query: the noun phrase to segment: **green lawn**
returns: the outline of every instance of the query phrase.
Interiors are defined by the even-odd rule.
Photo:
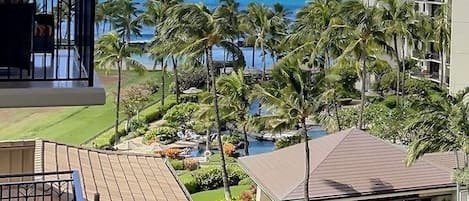
[[[193,200],[196,201],[219,201],[224,200],[224,192],[223,188],[221,188],[219,189],[201,192],[193,194],[192,195]],[[250,185],[241,185],[239,186],[234,186],[230,187],[232,194],[233,197],[238,197],[242,192],[250,189]]]
[[[40,108],[26,108],[0,109],[0,140],[41,138],[53,140],[67,143],[78,144],[84,141],[113,124],[114,120],[115,106],[113,99],[116,88],[116,76],[112,73],[107,76],[101,74],[103,73],[97,72],[101,75],[101,79],[106,89],[106,104],[101,106]],[[141,76],[134,72],[124,72],[123,77],[123,87],[153,79],[160,80],[161,74],[160,70],[152,72],[147,72]],[[161,93],[157,93],[151,98],[154,100],[159,99]]]

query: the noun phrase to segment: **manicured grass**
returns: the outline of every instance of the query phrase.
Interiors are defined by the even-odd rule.
[[[116,90],[115,73],[105,76],[100,71],[99,73],[106,89],[106,104],[101,106],[39,108],[4,109],[0,110],[0,140],[40,138],[75,144],[79,144],[85,140],[97,134],[97,133],[113,124],[114,120],[115,112],[114,95]],[[123,88],[130,85],[144,82],[153,79],[160,80],[161,74],[160,70],[159,71],[147,72],[141,76],[134,72],[123,72]],[[159,99],[161,93],[157,93],[151,98],[154,100]],[[169,78],[166,87],[172,81]]]
[[[219,201],[224,200],[224,192],[223,188],[219,188],[219,189],[201,192],[193,194],[192,195],[193,200],[196,201]],[[242,192],[250,189],[250,185],[240,185],[238,186],[234,186],[230,187],[231,191],[233,197],[238,197]]]

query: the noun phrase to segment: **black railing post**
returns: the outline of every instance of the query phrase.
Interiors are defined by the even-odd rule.
[[[86,46],[88,51],[87,53],[89,57],[87,62],[88,78],[88,84],[90,87],[94,85],[94,37],[95,29],[94,31],[95,21],[95,10],[96,4],[95,0],[88,0],[87,3],[86,7],[89,12],[88,13],[88,18],[87,25],[89,28],[87,31],[87,42]]]
[[[94,195],[94,197],[93,201],[100,201],[100,195],[97,191]]]

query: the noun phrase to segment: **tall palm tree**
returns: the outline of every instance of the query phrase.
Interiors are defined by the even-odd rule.
[[[440,67],[440,86],[444,86],[446,82],[445,80],[446,74],[446,57],[449,49],[450,39],[450,28],[448,22],[448,7],[445,3],[445,5],[441,5],[437,13],[438,13],[433,22],[434,24],[434,38],[437,43],[436,48],[439,52],[439,56],[442,63]]]
[[[145,3],[145,10],[142,16],[143,24],[149,26],[153,26],[155,30],[155,37],[151,43],[150,52],[155,60],[154,66],[155,68],[159,60],[161,64],[162,75],[161,79],[162,83],[162,88],[166,86],[165,79],[167,66],[167,62],[165,62],[165,57],[167,60],[170,56],[170,52],[168,48],[180,46],[178,45],[174,46],[169,39],[172,37],[164,32],[165,28],[160,28],[171,24],[166,22],[171,11],[169,10],[176,5],[182,3],[182,0],[150,0]],[[177,65],[176,66],[173,61],[173,68],[175,72],[176,90],[177,101],[179,101],[179,80],[177,74]],[[161,91],[161,104],[164,105],[165,93],[164,89]]]
[[[405,72],[405,62],[404,62],[407,55],[404,54],[406,50],[406,43],[413,42],[411,38],[412,34],[409,30],[412,25],[415,21],[415,11],[414,4],[410,2],[406,1],[394,0],[381,0],[378,2],[378,6],[383,9],[383,18],[386,28],[386,32],[390,37],[393,43],[394,53],[398,66],[397,75],[397,83],[396,90],[397,102],[399,105],[399,98],[401,90],[401,84],[400,77],[401,73],[400,68]],[[401,44],[401,48],[398,47],[398,42],[402,43]],[[403,82],[405,82],[405,74],[404,72]],[[401,51],[401,58],[399,52],[399,48]],[[406,85],[402,84],[402,88]]]
[[[255,86],[255,91],[263,105],[273,112],[273,115],[260,118],[267,118],[268,125],[274,130],[279,130],[288,127],[292,128],[299,125],[303,137],[305,152],[305,168],[304,191],[304,200],[309,201],[310,162],[309,136],[308,136],[306,122],[309,117],[316,114],[319,106],[318,102],[315,97],[312,97],[312,87],[308,84],[312,76],[309,70],[305,71],[298,67],[302,63],[297,60],[290,60],[279,66],[274,69],[272,75],[279,87],[265,88],[258,85]]]
[[[256,3],[249,3],[247,10],[241,17],[241,22],[247,30],[249,37],[245,40],[253,45],[252,66],[253,68],[255,65],[255,48],[261,48],[262,65],[263,67],[262,80],[265,80],[266,64],[265,58],[266,54],[266,44],[271,33],[273,28],[273,23],[281,20],[279,17],[274,15],[273,11],[269,8],[263,5]]]
[[[342,54],[337,60],[341,60],[345,58],[349,55],[352,55],[357,60],[356,66],[361,73],[361,99],[359,121],[359,128],[364,130],[364,111],[366,100],[366,94],[365,96],[367,82],[368,72],[367,66],[370,58],[374,58],[377,55],[385,51],[389,51],[391,48],[387,45],[382,20],[382,11],[375,6],[368,6],[359,0],[352,0],[343,3],[341,9],[343,16],[348,16],[342,20],[346,23],[342,24],[333,25],[330,27],[344,29],[350,31],[347,40],[349,41],[347,46],[344,50]]]
[[[216,77],[218,73],[213,61],[213,47],[216,45],[222,47],[236,55],[237,55],[237,58],[244,59],[242,52],[230,39],[236,34],[228,22],[228,19],[224,18],[219,7],[212,11],[206,6],[202,4],[188,4],[175,7],[175,12],[173,16],[176,22],[167,33],[171,34],[184,33],[193,40],[187,42],[185,47],[180,50],[180,54],[185,55],[185,57],[194,58],[199,57],[201,53],[206,53],[207,57],[207,63],[210,70],[211,84],[211,89],[213,97],[213,105],[215,113],[215,119],[217,131],[218,132],[217,139],[219,145],[219,149],[223,150],[221,135],[220,113],[218,99],[218,93],[216,83]],[[221,160],[221,165],[223,176],[223,180],[225,195],[225,199],[231,200],[231,192],[229,186],[225,159],[222,153]]]
[[[223,107],[228,107],[232,114],[241,126],[243,134],[245,144],[244,149],[246,157],[249,155],[249,145],[247,132],[248,120],[250,105],[250,94],[252,87],[246,83],[243,72],[241,69],[237,71],[239,72],[234,72],[229,75],[222,76],[217,79],[217,87],[221,96],[221,103],[225,106]]]
[[[141,15],[140,17],[141,11],[137,7],[138,3],[137,3],[132,0],[118,0],[114,2],[115,9],[116,7],[115,13],[112,20],[112,23],[122,38],[121,40],[130,41],[132,35],[141,36],[142,25],[141,24]]]
[[[117,68],[118,72],[118,77],[116,101],[115,136],[115,144],[117,144],[119,139],[118,128],[119,123],[120,101],[121,89],[122,67],[123,61],[130,67],[140,73],[143,73],[145,68],[141,63],[131,57],[132,54],[136,53],[140,53],[140,49],[129,46],[127,42],[122,42],[118,33],[116,32],[110,32],[105,34],[98,40],[95,53],[96,55],[96,63],[98,68],[104,68],[108,69],[111,67]]]

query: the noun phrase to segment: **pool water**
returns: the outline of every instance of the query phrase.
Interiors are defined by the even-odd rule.
[[[249,151],[250,155],[254,155],[271,152],[275,150],[275,142],[269,141],[260,141],[250,137],[248,138],[249,144]],[[308,129],[308,134],[310,138],[314,139],[327,135],[327,134],[326,130],[320,127],[312,127]],[[205,150],[199,150],[195,147],[191,152],[191,156],[196,157],[202,157]],[[243,149],[240,149],[236,151],[241,154],[242,156],[244,152]],[[215,150],[214,153],[215,153],[219,152]]]

